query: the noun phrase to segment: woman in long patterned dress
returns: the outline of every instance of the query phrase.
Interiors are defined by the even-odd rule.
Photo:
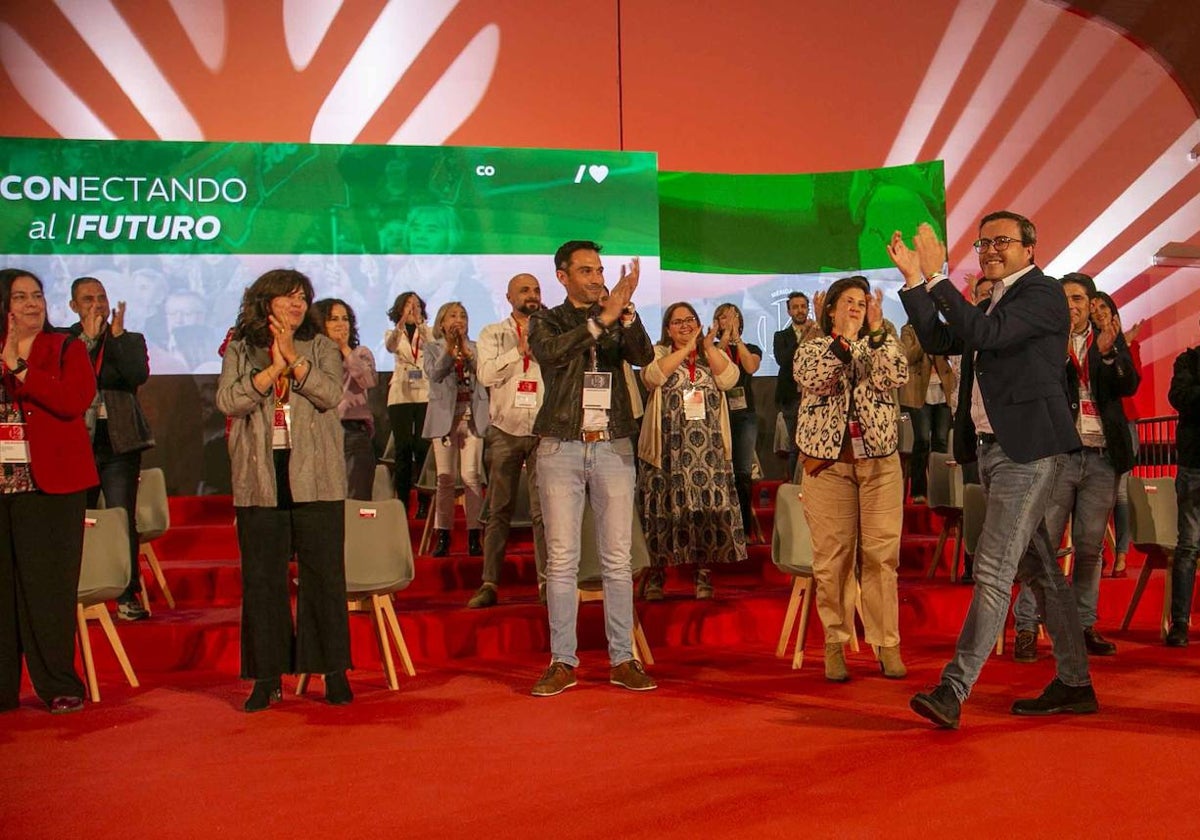
[[[638,495],[651,564],[645,595],[648,600],[662,599],[666,565],[696,565],[695,592],[697,599],[712,598],[711,566],[746,560],[745,537],[733,474],[729,417],[724,392],[738,383],[738,370],[725,353],[713,346],[714,330],[704,335],[698,315],[690,304],[679,302],[665,308],[661,340],[655,347],[655,359],[641,371],[649,396],[639,442],[639,458],[643,461],[638,480]]]

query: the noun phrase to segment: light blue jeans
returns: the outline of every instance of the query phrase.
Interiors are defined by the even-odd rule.
[[[590,500],[595,522],[604,597],[604,607],[610,663],[615,666],[632,659],[633,596],[631,566],[631,540],[635,477],[634,453],[632,439],[590,443],[543,437],[537,449],[538,488],[544,525],[547,554],[546,578],[552,661],[578,666],[576,633],[581,527],[585,504]]]
[[[1086,449],[1060,456],[1060,469],[1045,516],[1045,524],[1053,545],[1061,538],[1068,518],[1072,517],[1072,540],[1074,551],[1072,585],[1082,627],[1092,627],[1097,619],[1097,606],[1102,567],[1102,547],[1109,515],[1113,508],[1118,477],[1112,465],[1101,451]],[[1017,630],[1035,631],[1038,623],[1038,613],[1034,595],[1029,584],[1023,583],[1014,605],[1014,614]]]
[[[1022,464],[1009,459],[997,443],[979,444],[979,470],[986,501],[985,518],[975,554],[975,584],[971,604],[958,639],[955,656],[942,672],[942,681],[950,685],[960,701],[966,700],[1003,628],[1015,578],[1030,582],[1052,640],[1059,680],[1068,686],[1077,687],[1090,684],[1086,649],[1074,596],[1060,569],[1044,519],[1061,461],[1053,456]]]

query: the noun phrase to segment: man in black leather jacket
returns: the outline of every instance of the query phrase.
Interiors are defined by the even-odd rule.
[[[636,257],[603,304],[604,280],[598,243],[575,240],[563,244],[555,254],[556,275],[567,291],[567,301],[556,307],[534,313],[530,319],[530,349],[540,366],[546,390],[533,430],[538,437],[538,481],[547,545],[547,596],[553,661],[531,691],[536,696],[554,696],[575,684],[577,595],[581,526],[585,503],[590,503],[595,518],[611,667],[610,682],[632,690],[648,690],[657,687],[633,656],[631,546],[635,461],[633,438],[637,433],[621,363],[643,366],[653,360],[653,346],[631,302],[641,271]]]

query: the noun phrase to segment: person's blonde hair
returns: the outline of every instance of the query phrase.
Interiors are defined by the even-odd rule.
[[[468,330],[469,328],[469,315],[463,304],[458,301],[449,301],[440,306],[435,317],[432,328],[432,336],[436,339],[442,339],[444,335],[442,327],[443,322],[452,307],[456,307],[462,311],[467,320]]]

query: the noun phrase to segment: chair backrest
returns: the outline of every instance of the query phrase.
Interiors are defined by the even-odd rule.
[[[372,487],[372,500],[396,499],[396,492],[392,477],[392,472],[388,465],[380,463],[376,465]]]
[[[898,427],[898,451],[902,454],[911,454],[915,441],[915,435],[912,422],[911,417],[907,412],[902,412],[899,416],[897,423]]]
[[[812,539],[804,512],[800,484],[780,484],[776,494],[772,546],[772,559],[777,568],[787,574],[795,576],[811,576],[813,552]]]
[[[163,535],[170,527],[169,506],[164,473],[161,468],[148,468],[140,471],[135,515],[136,525],[140,542],[149,542]]]
[[[946,453],[931,452],[929,456],[928,465],[927,499],[930,508],[959,509],[963,508],[963,485],[960,467],[953,461],[953,457]]]
[[[581,526],[580,545],[580,565],[577,579],[580,584],[593,583],[602,579],[596,535],[595,520],[590,503],[585,503]],[[650,566],[649,553],[639,515],[636,510],[631,512],[632,520],[631,551],[631,568],[634,575]]]
[[[412,582],[415,573],[411,541],[405,509],[399,500],[395,498],[375,501],[347,500],[345,504],[345,566],[348,595],[386,594],[404,589]]]
[[[83,548],[78,589],[78,601],[86,607],[117,598],[128,588],[131,576],[131,567],[127,515],[123,508],[109,508],[97,510],[86,510]]]
[[[517,528],[532,527],[531,494],[528,471],[523,465],[518,478],[514,507],[510,521],[510,527]],[[491,494],[487,494],[484,499],[479,518],[481,525],[486,525],[490,514],[490,508]]]
[[[1131,516],[1131,538],[1135,545],[1143,551],[1156,547],[1173,551],[1177,542],[1177,502],[1173,478],[1144,479],[1129,475],[1127,485]]]
[[[969,554],[974,554],[983,525],[986,508],[986,500],[981,484],[968,484],[963,489],[962,522],[963,540],[965,551]]]

